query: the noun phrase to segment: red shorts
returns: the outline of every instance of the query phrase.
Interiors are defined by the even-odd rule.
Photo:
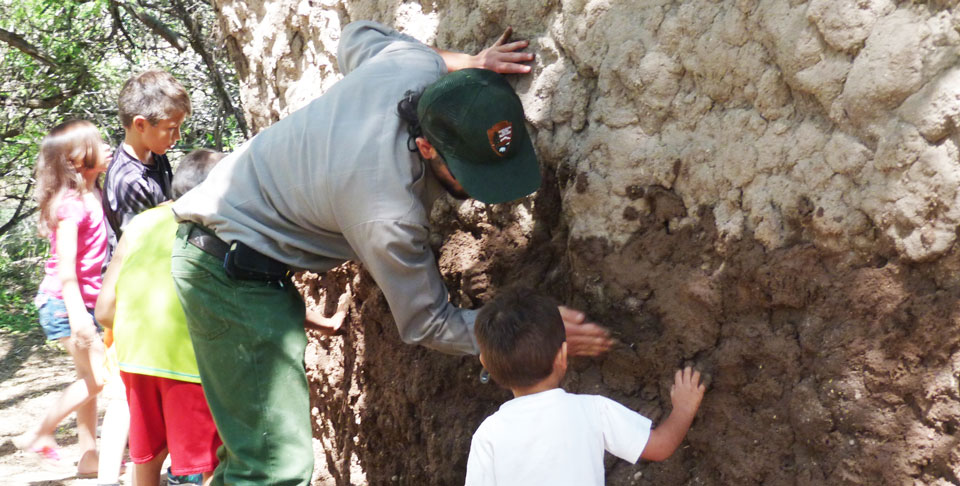
[[[164,378],[121,371],[120,375],[125,385],[130,415],[129,450],[131,458],[135,464],[147,463],[167,448],[171,457],[171,471],[177,475],[189,475],[213,471],[218,463],[216,451],[222,443],[217,432],[200,384],[186,382]]]

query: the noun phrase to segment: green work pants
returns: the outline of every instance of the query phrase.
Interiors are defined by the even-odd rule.
[[[219,465],[214,474],[212,485],[309,486],[313,468],[312,433],[309,411],[309,390],[304,368],[305,337],[303,300],[293,286],[231,279],[224,273],[221,261],[186,242],[188,223],[180,225],[172,256],[172,273],[178,295],[183,306],[196,355],[204,392],[223,444],[218,451]]]

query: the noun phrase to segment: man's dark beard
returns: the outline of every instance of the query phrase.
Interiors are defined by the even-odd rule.
[[[456,188],[450,181],[439,177],[434,177],[448,193],[457,200],[464,200],[470,198],[469,194],[464,190]],[[445,166],[445,161],[439,156],[429,160],[429,162],[435,174],[437,173],[436,166]],[[451,175],[452,178],[453,176],[448,167],[447,170]]]
[[[449,181],[443,180],[439,180],[440,183],[449,194],[453,197],[458,200],[465,200],[470,198],[469,194],[468,194],[463,190],[459,190],[453,187]]]

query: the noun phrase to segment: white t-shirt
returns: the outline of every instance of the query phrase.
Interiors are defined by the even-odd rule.
[[[599,485],[604,485],[604,450],[632,463],[638,460],[650,436],[651,420],[603,396],[569,394],[559,388],[513,399],[505,403],[479,426],[473,437],[467,465],[466,486],[489,485]]]

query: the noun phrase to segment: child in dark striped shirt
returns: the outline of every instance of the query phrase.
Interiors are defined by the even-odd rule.
[[[172,169],[166,153],[181,138],[180,127],[184,120],[191,112],[191,104],[187,93],[179,82],[169,73],[159,70],[151,70],[132,77],[126,81],[119,96],[118,113],[125,130],[125,138],[116,150],[105,179],[102,196],[104,212],[108,225],[108,248],[107,263],[109,263],[124,226],[137,214],[171,199]]]

